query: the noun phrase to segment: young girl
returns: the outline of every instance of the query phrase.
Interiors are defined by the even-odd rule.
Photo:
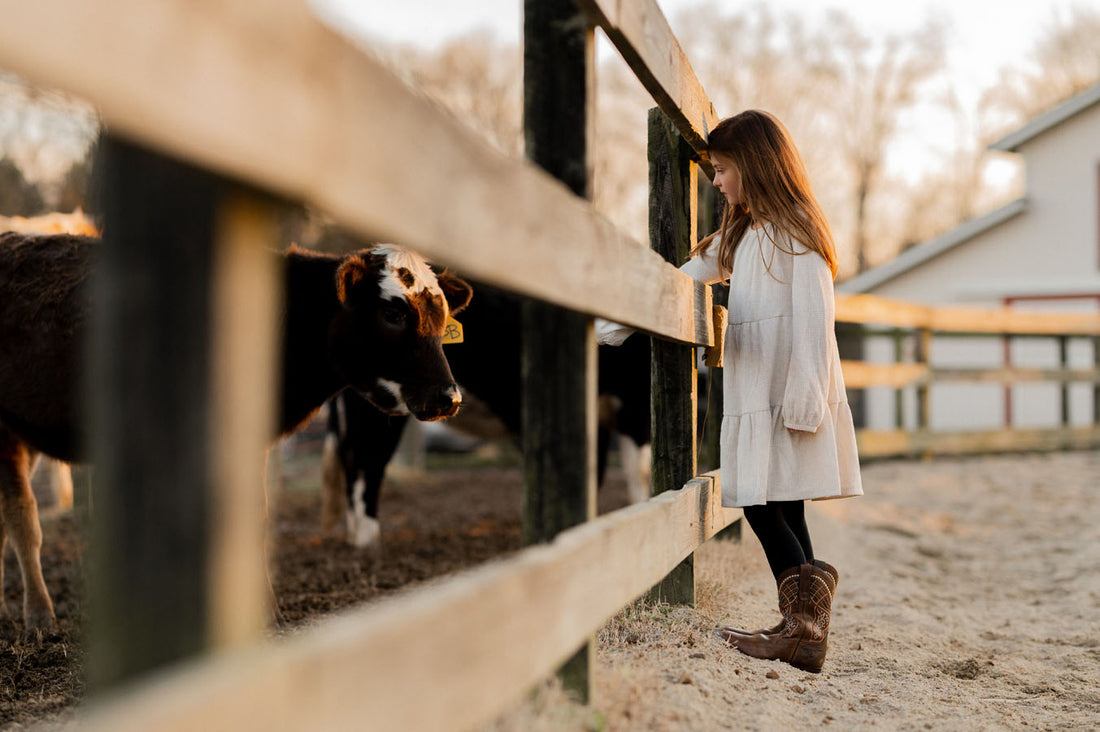
[[[785,127],[769,113],[751,110],[721,121],[709,135],[708,153],[715,170],[714,183],[727,202],[720,230],[700,241],[681,270],[706,285],[729,278],[728,326],[724,349],[724,414],[721,427],[721,478],[724,506],[743,507],[745,518],[761,542],[778,587],[780,622],[774,628],[752,631],[725,627],[718,631],[728,644],[753,657],[782,660],[809,671],[819,671],[824,663],[832,602],[838,578],[835,568],[815,558],[804,516],[804,500],[862,495],[854,428],[843,382],[834,331],[833,279],[838,265],[830,229],[811,190],[801,158]],[[623,329],[601,326],[601,342],[621,342]]]

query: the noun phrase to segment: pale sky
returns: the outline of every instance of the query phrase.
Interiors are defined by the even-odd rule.
[[[964,93],[970,89],[984,87],[995,81],[997,69],[1018,59],[1027,51],[1039,30],[1051,21],[1054,13],[1075,5],[1100,10],[1100,0],[1050,0],[1018,2],[999,0],[836,0],[821,2],[802,0],[768,0],[767,6],[776,13],[799,12],[808,20],[823,16],[830,7],[848,12],[865,30],[887,32],[914,29],[930,16],[949,20],[953,32],[948,44],[950,70]],[[349,27],[365,36],[410,43],[427,48],[472,30],[487,29],[502,41],[520,42],[522,0],[312,0],[314,7],[346,18]],[[675,32],[677,13],[685,8],[705,4],[707,0],[657,0]],[[728,0],[711,1],[719,8],[751,7],[751,2],[736,5]],[[690,59],[692,49],[684,49]]]
[[[1060,13],[1064,17],[1071,6],[1100,10],[1100,0],[1051,0],[1016,2],[999,0],[859,0],[768,0],[767,7],[777,15],[799,12],[809,25],[833,8],[847,12],[866,33],[915,31],[928,17],[947,21],[947,74],[964,107],[973,109],[980,93],[995,83],[999,69],[1024,59],[1038,35]],[[362,39],[406,43],[428,49],[452,38],[475,31],[488,31],[501,41],[519,44],[522,28],[522,0],[310,0],[319,13],[333,24]],[[929,140],[940,134],[935,128],[945,123],[941,111],[917,112],[911,118],[917,120],[894,145],[886,167],[914,180],[928,159]],[[686,8],[709,4],[707,0],[657,0],[675,32],[678,13]],[[1009,179],[1013,162],[993,161],[993,176],[998,179]],[[711,5],[728,10],[741,7],[750,8],[754,2],[735,4],[730,0],[708,0]],[[600,58],[616,53],[598,33]],[[720,117],[737,111],[718,109]],[[684,48],[689,60],[693,49]],[[942,134],[955,134],[946,128]]]

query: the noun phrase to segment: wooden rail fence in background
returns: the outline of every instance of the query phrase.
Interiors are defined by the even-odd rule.
[[[894,338],[916,337],[916,360],[912,362],[898,362],[887,364],[845,361],[842,365],[847,389],[851,390],[882,386],[896,389],[896,429],[888,431],[864,429],[858,431],[859,451],[862,458],[899,456],[1100,447],[1100,314],[1023,312],[1011,308],[939,307],[919,305],[868,295],[837,295],[836,322],[880,326],[893,329]],[[950,382],[999,383],[1048,382],[1061,384],[1060,423],[1045,429],[1005,429],[965,432],[932,430],[928,391],[935,385]],[[1007,367],[981,368],[939,367],[932,365],[931,348],[935,337],[1031,337],[1054,338],[1059,342],[1060,368],[1053,369]],[[1071,427],[1069,423],[1069,383],[1093,383],[1092,426]],[[1069,369],[1067,343],[1070,338],[1088,339],[1093,343],[1095,366],[1090,369]],[[916,387],[916,430],[904,430],[902,388]]]

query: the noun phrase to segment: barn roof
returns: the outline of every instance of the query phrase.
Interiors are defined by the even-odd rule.
[[[849,293],[865,293],[948,251],[1022,213],[1027,209],[1027,198],[1019,198],[989,213],[966,221],[941,235],[903,251],[899,256],[887,263],[865,271],[837,285],[837,290]]]
[[[1070,118],[1100,102],[1100,83],[1074,96],[1059,105],[1036,117],[1022,127],[990,145],[990,149],[1008,152],[1017,152],[1020,146]]]

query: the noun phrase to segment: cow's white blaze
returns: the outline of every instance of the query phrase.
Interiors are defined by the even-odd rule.
[[[401,392],[401,385],[394,381],[380,378],[376,382],[376,387],[392,395],[396,404],[392,411],[397,414],[408,414],[409,410],[402,397]]]
[[[380,522],[366,514],[365,495],[366,487],[365,478],[361,472],[353,484],[351,505],[346,515],[346,538],[349,543],[360,548],[366,548],[380,545]]]
[[[445,315],[447,311],[447,303],[435,274],[424,259],[415,253],[393,244],[382,244],[375,247],[375,250],[383,255],[385,264],[379,283],[382,297],[388,299],[401,299],[424,290],[433,295],[438,295],[443,304]],[[399,277],[398,271],[403,269],[408,271],[413,277],[413,283],[409,286]]]

